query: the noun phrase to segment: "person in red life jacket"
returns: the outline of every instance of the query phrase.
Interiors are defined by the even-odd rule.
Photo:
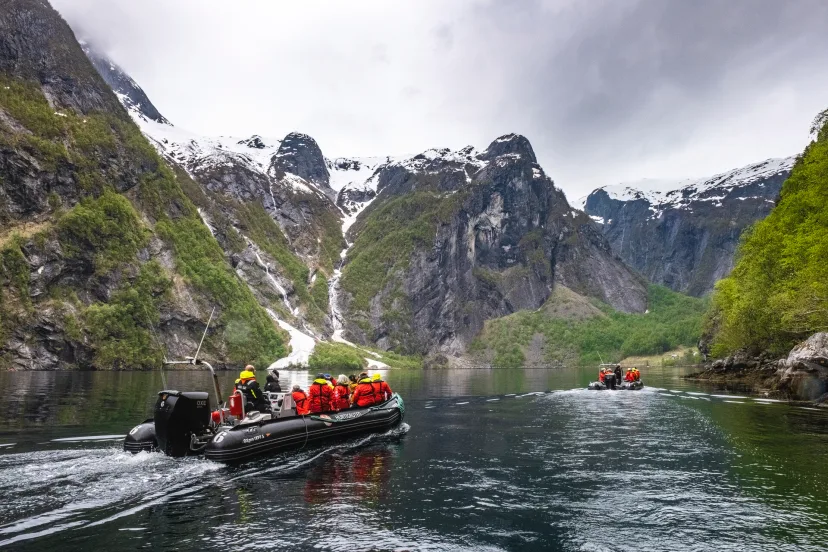
[[[295,404],[296,412],[297,415],[305,415],[310,414],[307,394],[303,391],[299,385],[294,385],[292,389],[292,398]]]
[[[605,373],[603,369],[599,369],[599,374],[598,378],[599,382],[604,383],[605,375]]]
[[[358,383],[351,397],[351,404],[360,407],[374,406],[375,402],[374,388],[370,379],[367,374],[363,372],[359,375]]]
[[[348,409],[350,406],[350,390],[348,377],[344,375],[340,375],[337,380],[337,384],[334,388],[334,396],[335,410],[341,410]]]
[[[318,374],[316,378],[310,386],[308,394],[310,413],[316,413],[329,412],[334,410],[334,387],[324,376],[324,374]]]
[[[634,374],[633,369],[628,369],[625,374],[624,379],[626,382],[630,382],[634,381]]]
[[[338,383],[337,378],[334,377],[330,374],[326,373],[322,376],[330,382],[332,386],[336,387],[337,383]]]
[[[375,373],[372,378],[372,387],[374,388],[375,404],[381,403],[391,398],[392,392],[390,388],[386,382],[382,380],[380,373]]]
[[[633,370],[634,374],[634,381],[640,381],[640,373],[638,369],[634,367]]]

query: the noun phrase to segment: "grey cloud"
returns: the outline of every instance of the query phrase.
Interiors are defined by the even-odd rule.
[[[828,2],[821,0],[423,0],[389,3],[379,0],[339,3],[308,1],[298,3],[143,0],[139,3],[104,0],[53,0],[78,34],[91,38],[139,81],[161,112],[186,128],[213,134],[267,134],[299,129],[314,135],[330,155],[375,155],[409,153],[435,146],[484,145],[505,132],[521,132],[529,137],[542,164],[573,200],[596,186],[640,177],[704,176],[768,157],[795,154],[807,143],[809,122],[828,102]]]

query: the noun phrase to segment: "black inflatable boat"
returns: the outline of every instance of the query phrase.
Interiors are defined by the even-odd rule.
[[[223,462],[235,462],[259,455],[277,453],[288,450],[300,448],[322,442],[329,442],[361,434],[386,431],[397,425],[402,421],[404,413],[404,404],[400,395],[394,394],[391,399],[379,405],[365,408],[357,408],[334,412],[301,416],[293,416],[239,425],[221,429],[207,445],[204,452],[207,459]]]
[[[623,382],[619,385],[613,385],[609,386],[604,383],[599,381],[591,382],[588,386],[587,390],[605,390],[609,389],[628,390],[639,390],[643,388],[643,383],[640,379],[639,381],[627,382]]]
[[[132,453],[160,451],[169,456],[179,457],[204,453],[207,458],[222,462],[235,462],[259,455],[275,453],[367,433],[386,431],[401,423],[405,411],[403,399],[396,393],[383,404],[328,413],[297,416],[289,394],[267,394],[271,402],[272,411],[268,413],[255,412],[245,413],[222,407],[211,413],[207,393],[166,390],[158,393],[153,418],[146,420],[129,431],[124,440],[123,449]],[[218,382],[213,371],[217,401],[221,404]],[[212,367],[207,362],[197,361],[207,366],[213,372]]]

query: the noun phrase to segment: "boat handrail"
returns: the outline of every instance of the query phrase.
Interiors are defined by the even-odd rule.
[[[222,405],[223,405],[222,397],[218,377],[214,369],[210,363],[206,361],[192,357],[186,357],[186,360],[178,361],[168,360],[164,360],[164,365],[181,365],[185,364],[194,365],[205,365],[210,371],[212,375],[216,397],[216,405],[220,413],[221,424],[224,424],[224,417]],[[242,399],[242,405],[245,403]]]

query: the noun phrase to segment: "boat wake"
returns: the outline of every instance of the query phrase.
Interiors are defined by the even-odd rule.
[[[53,535],[66,531],[99,526],[171,501],[188,500],[209,486],[228,487],[238,480],[293,474],[332,456],[344,456],[369,446],[398,439],[408,432],[409,426],[404,423],[386,432],[348,440],[336,445],[283,454],[232,468],[199,457],[173,458],[157,453],[130,454],[114,447],[55,450],[0,455],[0,493],[4,498],[5,518],[14,520],[0,525],[0,547]],[[60,440],[69,443],[85,442],[95,439],[79,437]]]
[[[139,509],[171,499],[177,491],[196,492],[195,486],[211,473],[221,470],[222,466],[200,459],[177,460],[160,454],[144,453],[133,455],[114,447],[95,449],[40,451],[0,456],[0,492],[8,505],[4,517],[15,520],[0,526],[0,547],[78,527],[100,524],[115,515],[140,507]]]

